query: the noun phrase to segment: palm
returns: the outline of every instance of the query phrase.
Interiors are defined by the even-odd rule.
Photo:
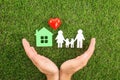
[[[52,73],[53,74],[57,72],[58,70],[58,69],[54,63],[50,60],[47,58],[43,56],[38,55],[38,56],[35,57],[38,58],[38,61],[35,62],[38,64],[35,64],[40,71],[45,74],[47,74],[47,75]]]
[[[81,66],[75,65],[78,64],[75,59],[70,59],[72,60],[69,60],[63,63],[61,66],[62,71],[67,72],[67,73],[72,75],[73,74],[77,71],[80,70],[78,69],[83,67],[79,64]]]
[[[92,55],[94,51],[95,45],[95,39],[92,39],[89,47],[87,51],[83,54],[82,55],[75,58],[67,61],[62,64],[61,67],[61,71],[64,73],[71,74],[72,75],[73,74],[84,67],[84,65],[85,67],[88,61]]]
[[[23,46],[26,52],[26,53],[28,56],[32,61],[37,68],[43,73],[47,75],[49,74],[53,74],[59,71],[58,70],[58,69],[56,65],[49,59],[45,57],[38,54],[37,53],[33,47],[30,47],[30,46],[26,39],[22,39],[24,40],[21,42],[23,42]]]

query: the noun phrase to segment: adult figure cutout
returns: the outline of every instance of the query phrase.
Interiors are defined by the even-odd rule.
[[[78,31],[78,34],[76,35],[75,42],[77,39],[77,48],[82,48],[83,46],[83,40],[85,40],[85,39],[82,33],[83,32],[80,28]]]
[[[62,48],[62,44],[63,44],[65,40],[63,34],[64,33],[60,30],[59,29],[58,34],[55,40],[57,40],[58,46],[58,48]]]

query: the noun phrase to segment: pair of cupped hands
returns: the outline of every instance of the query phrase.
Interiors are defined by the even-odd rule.
[[[65,61],[61,66],[59,71],[58,67],[55,65],[55,63],[51,61],[51,60],[46,57],[42,55],[38,54],[34,48],[35,47],[30,46],[29,42],[25,39],[22,39],[22,43],[25,51],[27,55],[33,63],[42,73],[46,75],[47,79],[48,80],[71,80],[71,78],[73,74],[87,65],[88,61],[91,57],[93,54],[95,49],[95,45],[96,41],[95,38],[92,38],[89,46],[87,50],[81,55],[76,57],[76,58],[68,60],[69,61]]]

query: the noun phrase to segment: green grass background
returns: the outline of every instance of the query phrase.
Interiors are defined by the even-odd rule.
[[[26,38],[30,43],[31,45],[35,47],[39,54],[43,55],[49,58],[53,61],[55,62],[58,67],[65,61],[69,59],[74,58],[77,56],[82,54],[88,47],[91,37],[95,37],[97,41],[96,45],[96,49],[94,54],[90,60],[87,66],[83,69],[74,74],[75,75],[71,78],[74,80],[120,80],[120,0],[0,0],[0,80],[44,80],[46,79],[45,75],[40,72],[32,63],[28,58],[25,53],[21,42],[22,38]],[[67,48],[58,49],[55,40],[54,40],[57,34],[57,31],[61,29],[64,33],[64,36],[70,38],[76,36],[77,32],[78,29],[82,29],[84,31],[84,35],[86,39],[84,42],[84,48],[82,49],[65,49]],[[53,39],[53,47],[49,48],[40,48],[36,47],[35,40],[35,30],[38,29],[42,29],[40,28],[45,27],[49,30],[54,34]],[[57,17],[61,18],[62,22],[62,24],[60,28],[59,29],[55,31],[56,30],[51,29],[47,23],[50,17]]]

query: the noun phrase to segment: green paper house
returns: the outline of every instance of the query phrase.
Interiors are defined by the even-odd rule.
[[[52,46],[52,37],[53,35],[50,31],[43,27],[41,30],[36,30],[36,34],[35,32],[36,38],[36,46],[39,47],[48,47]]]

